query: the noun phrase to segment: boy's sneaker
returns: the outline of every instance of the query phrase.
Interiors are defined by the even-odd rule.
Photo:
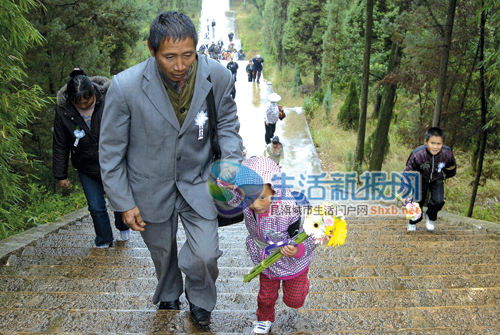
[[[427,217],[427,213],[425,216],[426,220],[425,224],[427,231],[431,232],[435,230],[435,221],[430,220],[428,216]]]
[[[123,241],[128,241],[130,238],[130,229],[126,229],[128,230],[120,231],[120,240]]]
[[[111,245],[111,243],[106,243],[102,245],[96,245],[96,248],[109,248]]]
[[[268,334],[271,327],[272,323],[271,321],[258,321],[253,323],[255,324],[253,331],[254,334]]]
[[[417,230],[416,224],[414,224],[408,223],[407,230],[408,232],[412,232]]]

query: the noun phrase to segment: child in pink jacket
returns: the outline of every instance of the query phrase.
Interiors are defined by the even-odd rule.
[[[266,334],[275,320],[275,304],[278,298],[279,287],[283,285],[283,300],[286,305],[292,308],[299,308],[303,306],[309,290],[308,270],[314,254],[315,244],[310,238],[298,245],[293,244],[292,237],[303,230],[300,218],[300,209],[290,191],[280,188],[281,178],[281,171],[274,161],[265,157],[253,157],[242,162],[242,167],[236,176],[234,189],[239,200],[244,196],[246,203],[243,211],[245,218],[245,223],[249,234],[246,240],[247,249],[254,264],[258,264],[279,247],[284,256],[260,274],[260,287],[257,299],[257,322],[253,331],[257,334]]]

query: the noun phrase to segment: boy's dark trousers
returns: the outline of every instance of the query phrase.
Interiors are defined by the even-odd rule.
[[[423,208],[428,193],[430,194],[430,198],[427,205],[427,209],[426,213],[429,218],[429,220],[434,221],[437,219],[437,213],[441,210],[444,205],[445,201],[444,196],[444,181],[445,180],[441,179],[428,183],[423,182],[421,188],[421,199],[419,202],[420,208]],[[409,220],[411,224],[415,224],[419,222],[423,219],[424,215],[422,215],[418,220],[414,221]]]

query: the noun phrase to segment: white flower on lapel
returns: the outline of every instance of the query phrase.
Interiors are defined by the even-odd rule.
[[[438,173],[440,173],[445,166],[445,163],[444,162],[440,162],[438,165]]]
[[[197,114],[194,121],[195,123],[199,128],[198,140],[204,139],[203,138],[203,128],[206,121],[208,120],[207,113],[202,110]]]
[[[77,147],[80,139],[84,137],[85,135],[85,134],[84,130],[79,129],[75,129],[73,135],[74,133],[75,139],[74,146]]]

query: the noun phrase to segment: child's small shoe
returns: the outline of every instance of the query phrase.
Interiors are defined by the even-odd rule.
[[[407,230],[408,232],[412,232],[417,230],[416,224],[414,224],[408,223]]]
[[[128,230],[120,231],[120,240],[123,241],[128,241],[130,238],[130,229],[126,229]]]
[[[271,327],[272,323],[271,321],[258,321],[253,323],[255,324],[253,331],[254,334],[268,334]]]
[[[431,232],[435,230],[435,221],[430,220],[428,216],[427,217],[427,213],[425,216],[426,220],[425,224],[427,231]]]

